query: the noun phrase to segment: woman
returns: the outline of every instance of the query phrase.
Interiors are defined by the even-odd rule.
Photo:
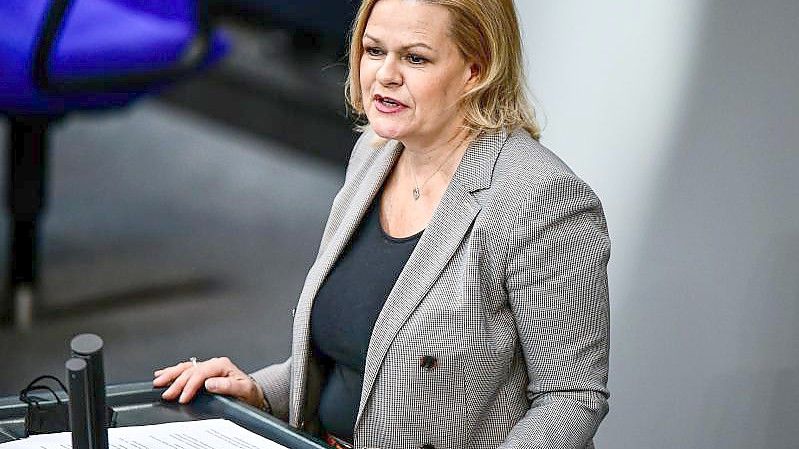
[[[538,128],[524,94],[519,30],[512,0],[364,0],[356,18],[351,45],[348,96],[351,104],[369,123],[352,152],[343,187],[335,198],[315,263],[310,269],[295,313],[291,359],[248,376],[225,358],[196,363],[186,362],[155,372],[154,386],[169,386],[163,397],[188,402],[202,386],[211,392],[230,395],[265,409],[299,428],[322,434],[335,447],[423,448],[500,447],[593,448],[592,437],[607,411],[608,331],[607,264],[610,244],[600,202],[591,189],[537,141]]]

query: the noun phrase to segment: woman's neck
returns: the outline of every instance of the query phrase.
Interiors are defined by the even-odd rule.
[[[434,140],[426,142],[402,142],[404,148],[402,156],[403,162],[413,173],[418,178],[425,179],[438,171],[451,174],[455,165],[452,161],[459,161],[467,146],[471,131],[464,128],[458,128],[452,132],[445,134]]]

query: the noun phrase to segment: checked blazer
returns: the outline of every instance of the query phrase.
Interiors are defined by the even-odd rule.
[[[437,209],[396,282],[376,322],[370,340],[354,436],[356,448],[593,448],[592,438],[607,411],[609,320],[607,273],[610,245],[603,209],[595,193],[559,159],[521,129],[480,134],[468,147]],[[396,161],[403,144],[392,140],[375,147],[372,131],[360,137],[349,160],[344,184],[334,200],[315,262],[310,268],[294,316],[291,358],[251,374],[262,387],[273,414],[306,431],[319,432],[316,412],[325,378],[310,345],[310,316],[314,298]]]

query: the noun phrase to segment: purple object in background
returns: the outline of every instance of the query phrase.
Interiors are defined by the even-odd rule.
[[[8,117],[9,129],[8,147],[9,153],[6,182],[7,206],[11,216],[9,251],[9,294],[0,297],[0,325],[11,322],[20,330],[30,329],[35,315],[39,265],[38,252],[42,216],[46,203],[48,174],[49,132],[53,125],[67,113],[78,110],[122,108],[136,99],[201,70],[221,57],[228,48],[225,39],[211,29],[204,0],[0,0],[0,116]]]
[[[73,0],[52,57],[50,66],[52,75],[56,78],[127,74],[168,67],[178,61],[196,33],[196,0]],[[61,115],[75,109],[99,109],[121,107],[134,99],[164,85],[155,82],[150,86],[109,93],[87,93],[64,95],[47,95],[35,88],[32,75],[36,39],[51,0],[3,0],[0,4],[0,115]],[[209,64],[221,57],[227,48],[226,40],[216,32],[212,40],[210,53],[204,64]]]

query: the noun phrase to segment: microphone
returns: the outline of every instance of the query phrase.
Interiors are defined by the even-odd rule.
[[[108,444],[106,410],[106,392],[103,359],[103,340],[95,334],[79,334],[72,339],[70,346],[73,357],[82,359],[86,362],[87,380],[86,398],[90,433],[91,449],[108,449]]]
[[[88,386],[88,380],[87,365],[85,360],[80,358],[71,358],[65,363],[66,375],[68,382],[69,404],[69,420],[72,439],[72,449],[91,449],[95,446],[92,440],[92,433],[90,428],[88,404],[87,400]]]

